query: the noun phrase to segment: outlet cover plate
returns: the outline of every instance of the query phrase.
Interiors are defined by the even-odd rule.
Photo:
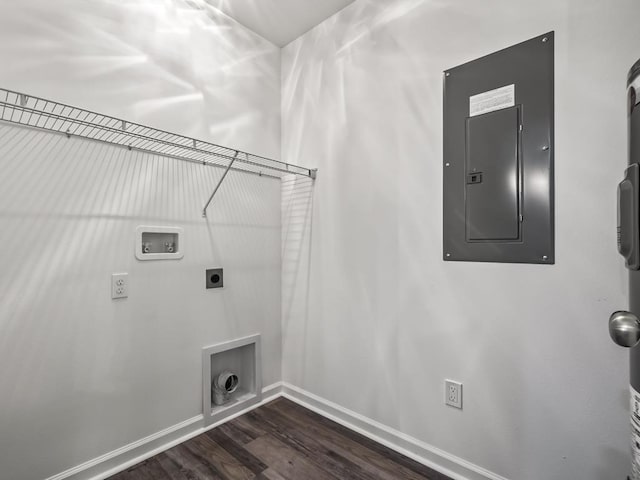
[[[121,273],[119,274],[112,274],[111,289],[112,299],[124,298],[128,297],[128,273]]]
[[[206,269],[206,289],[217,288],[221,288],[224,286],[223,281],[223,268],[217,268],[213,269]]]
[[[445,404],[462,410],[462,383],[451,380],[445,380]]]

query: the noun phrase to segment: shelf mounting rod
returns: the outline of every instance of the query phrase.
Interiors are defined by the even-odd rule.
[[[225,178],[239,154],[239,151],[235,151],[235,155],[227,166],[211,195],[204,207],[202,213],[202,217],[205,218],[207,217],[206,211]]]

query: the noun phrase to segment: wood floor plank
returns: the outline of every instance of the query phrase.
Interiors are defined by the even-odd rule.
[[[375,478],[383,480],[394,480],[398,478],[405,478],[413,480],[432,479],[411,470],[406,471],[398,465],[389,463],[387,459],[349,439],[339,436],[339,433],[319,425],[311,423],[307,419],[283,415],[284,419],[279,421],[286,422],[293,422],[295,427],[303,429],[325,448],[356,464]],[[273,413],[269,410],[269,414]]]
[[[155,457],[158,461],[171,480],[198,480],[198,476],[191,472],[186,469],[180,464],[175,461],[164,452]]]
[[[219,471],[205,459],[198,455],[194,455],[188,447],[192,439],[168,450],[164,453],[175,462],[180,465],[183,472],[187,472],[195,480],[225,480]]]
[[[403,478],[415,480],[425,479],[434,480],[450,480],[446,476],[405,456],[393,451],[388,448],[311,411],[285,399],[279,399],[265,406],[264,410],[270,413],[275,411],[280,413],[294,423],[299,428],[310,432],[317,441],[327,446],[332,445],[333,449],[360,465],[368,471],[374,471],[379,478],[392,479]]]
[[[431,469],[284,398],[279,398],[223,425],[191,439],[110,478],[110,480],[368,480],[450,480],[450,478]]]
[[[278,473],[271,469],[264,470],[261,474],[256,477],[257,480],[287,480],[282,476]]]
[[[253,454],[264,462],[269,465],[271,469],[279,474],[287,480],[298,480],[302,479],[315,480],[339,480],[338,478],[325,471],[294,450],[290,448],[272,436],[267,434],[246,445],[246,448]]]
[[[111,479],[118,480],[122,479],[133,480],[173,480],[162,467],[155,456],[129,469],[125,472],[116,475]]]
[[[334,476],[343,480],[376,480],[380,478],[372,471],[368,472],[357,463],[342,455],[335,449],[334,445],[321,442],[305,425],[299,425],[275,410],[260,409],[253,412],[260,420],[269,434],[307,458],[308,460]]]
[[[194,454],[205,460],[217,470],[225,480],[252,480],[256,475],[249,469],[238,459],[234,457],[226,450],[205,434],[195,437],[185,444],[188,449]]]
[[[228,423],[234,427],[242,431],[242,432],[253,440],[254,440],[266,434],[266,432],[261,428],[259,424],[253,421],[246,414],[241,416],[234,419]]]
[[[244,444],[238,443],[235,439],[228,436],[220,428],[216,428],[205,433],[205,435],[219,445],[230,454],[245,467],[255,474],[259,474],[268,469],[268,466],[251,454],[248,450],[244,448]]]
[[[219,431],[231,438],[237,443],[243,445],[251,442],[251,441],[256,439],[260,435],[251,434],[238,427],[233,421],[222,424],[211,431]]]

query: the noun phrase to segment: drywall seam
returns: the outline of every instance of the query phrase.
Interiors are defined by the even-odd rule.
[[[403,433],[343,407],[288,383],[282,382],[282,396],[379,443],[420,463],[430,467],[456,480],[509,480],[503,477]]]
[[[258,403],[206,427],[202,427],[204,418],[202,414],[174,425],[154,434],[117,449],[46,479],[47,480],[103,480],[149,458],[248,412],[281,396],[282,382],[277,382],[262,388],[263,400]]]

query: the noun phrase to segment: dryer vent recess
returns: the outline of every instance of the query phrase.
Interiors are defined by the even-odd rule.
[[[206,269],[206,289],[219,288],[223,288],[223,268],[217,268],[213,269]]]

